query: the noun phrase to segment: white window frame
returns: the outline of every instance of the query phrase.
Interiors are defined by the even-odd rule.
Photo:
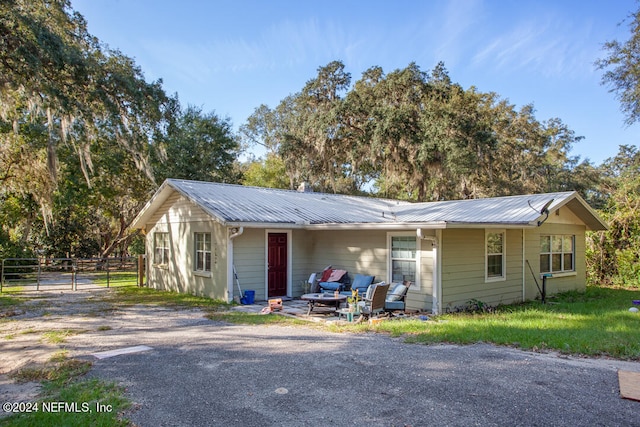
[[[557,234],[541,234],[540,237],[541,240],[540,245],[540,259],[543,256],[548,256],[549,267],[549,271],[542,271],[542,266],[540,263],[540,274],[549,273],[553,274],[570,273],[574,273],[576,270],[575,243],[575,235]],[[553,265],[553,255],[560,255],[561,268],[558,270],[554,270]],[[549,237],[549,252],[542,252],[542,238]],[[565,269],[565,255],[571,254],[572,260],[572,269]],[[560,251],[553,251],[553,244],[555,239],[561,239],[560,247],[561,247]],[[564,248],[564,243],[565,239],[571,239],[571,252],[565,251]]]
[[[393,279],[393,261],[415,261],[415,279],[410,286],[412,290],[420,290],[421,262],[421,240],[416,235],[415,231],[412,232],[391,232],[387,233],[387,255],[388,283],[394,282]],[[416,251],[415,258],[394,258],[392,252],[392,243],[394,237],[413,237],[416,242]]]
[[[506,229],[485,229],[485,238],[484,242],[485,252],[485,282],[506,281]],[[499,255],[502,257],[502,268],[501,275],[497,276],[489,276],[489,256],[495,256]],[[502,236],[502,253],[492,252],[490,254],[488,244],[489,236],[493,234],[498,234]]]
[[[154,250],[153,254],[153,265],[163,266],[168,265],[169,261],[170,244],[169,241],[169,232],[155,232],[153,239]],[[161,256],[157,255],[161,254]],[[161,240],[161,242],[158,241]]]
[[[212,241],[212,237],[211,233],[205,232],[194,232],[194,263],[193,268],[195,272],[200,273],[210,273],[212,266],[212,248],[213,250]],[[204,248],[199,248],[199,237],[204,237]],[[200,269],[199,260],[199,256],[201,253],[203,257],[202,266]],[[207,239],[209,244],[209,248],[207,251],[206,247]],[[207,258],[209,262],[208,269],[207,267]]]

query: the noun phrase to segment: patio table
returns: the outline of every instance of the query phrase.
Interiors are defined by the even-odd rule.
[[[319,304],[329,306],[333,305],[335,308],[335,310],[338,310],[341,303],[347,300],[347,295],[337,295],[329,293],[313,293],[311,294],[305,294],[301,296],[301,299],[307,301],[308,305],[308,310],[307,315],[309,315],[313,309],[316,304]]]
[[[340,319],[343,315],[345,317],[348,322],[352,322],[356,320],[362,313],[359,311],[350,311],[349,308],[338,309],[337,312]]]

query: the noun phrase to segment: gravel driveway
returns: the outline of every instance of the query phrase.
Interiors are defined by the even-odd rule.
[[[126,416],[139,426],[314,426],[337,425],[418,426],[438,424],[451,426],[490,425],[640,426],[640,402],[620,399],[617,369],[640,372],[640,363],[600,359],[570,358],[481,344],[468,346],[403,344],[402,340],[378,334],[335,334],[315,328],[272,326],[238,326],[207,320],[199,310],[180,310],[143,306],[113,307],[100,302],[95,293],[64,293],[50,295],[30,310],[0,325],[0,335],[12,335],[17,338],[1,340],[0,373],[6,373],[29,361],[45,359],[62,346],[73,356],[93,361],[92,376],[119,382],[127,388],[127,395],[137,405]],[[19,334],[20,328],[57,328],[62,326],[84,331],[70,336],[63,345],[47,345],[35,339],[36,334]],[[151,350],[101,359],[91,356],[96,352],[140,345],[149,346]],[[15,392],[0,375],[0,392],[5,399]],[[47,317],[38,316],[36,310],[47,310]]]

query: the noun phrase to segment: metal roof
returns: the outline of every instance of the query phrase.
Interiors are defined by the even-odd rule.
[[[605,229],[605,225],[577,193],[569,192],[436,202],[414,203],[384,199],[343,195],[285,190],[195,181],[167,179],[135,219],[133,226],[142,229],[154,211],[160,207],[173,191],[177,191],[222,223],[229,226],[251,225],[260,226],[285,226],[305,228],[349,228],[359,226],[406,228],[412,227],[437,228],[471,226],[537,226],[537,222],[545,217],[540,210],[549,202],[548,210],[552,211],[572,202],[572,209],[585,223],[589,229]]]

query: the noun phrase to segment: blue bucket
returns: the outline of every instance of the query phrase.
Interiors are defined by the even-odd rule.
[[[242,298],[241,302],[244,304],[254,304],[255,298],[255,291],[253,290],[245,290],[244,293],[244,298]]]

